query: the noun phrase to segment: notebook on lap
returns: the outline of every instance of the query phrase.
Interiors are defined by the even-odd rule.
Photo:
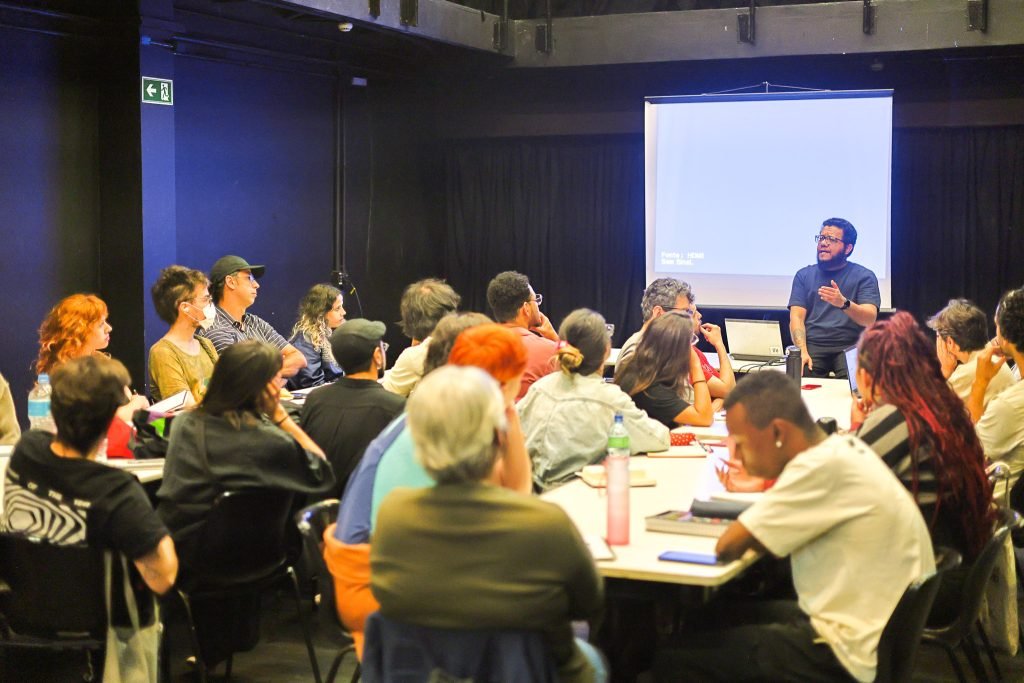
[[[779,321],[731,319],[724,320],[730,355],[735,359],[740,360],[766,362],[783,360],[783,348],[780,325]]]

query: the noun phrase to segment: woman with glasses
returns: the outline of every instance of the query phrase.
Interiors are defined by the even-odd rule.
[[[533,467],[534,484],[542,490],[570,479],[585,466],[599,462],[605,455],[609,429],[616,413],[622,414],[629,435],[632,454],[663,450],[669,447],[669,430],[662,423],[647,416],[619,386],[603,382],[602,371],[610,350],[610,341],[603,316],[589,309],[576,309],[565,318],[558,332],[561,339],[555,357],[561,371],[546,375],[532,384],[525,396],[517,405]]]
[[[326,284],[316,284],[308,291],[299,304],[298,318],[293,328],[290,343],[301,352],[306,359],[306,367],[300,369],[286,384],[289,389],[301,389],[318,386],[332,382],[344,374],[333,357],[330,342],[331,333],[345,321],[345,311],[341,292],[334,287]]]
[[[162,270],[151,290],[154,305],[159,317],[171,326],[166,334],[151,347],[149,355],[150,379],[150,391],[155,401],[159,401],[186,390],[190,392],[194,401],[201,401],[219,355],[207,338],[196,337],[199,328],[208,329],[215,320],[215,308],[208,290],[209,282],[203,272],[178,265],[172,265]]]
[[[708,426],[712,424],[714,411],[706,377],[693,347],[694,329],[692,318],[688,313],[669,312],[651,321],[638,344],[634,354],[616,369],[615,382],[632,397],[637,407],[645,411],[651,417],[671,428],[683,425]],[[688,389],[692,389],[692,402],[685,399]]]

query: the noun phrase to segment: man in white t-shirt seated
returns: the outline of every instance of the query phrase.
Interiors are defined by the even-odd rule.
[[[1008,291],[1001,299],[995,314],[996,336],[995,343],[979,353],[975,378],[967,405],[986,456],[991,460],[1006,462],[1011,470],[1010,486],[1014,485],[1024,471],[1024,382],[1015,382],[985,405],[984,398],[988,392],[988,387],[1005,368],[1007,360],[1013,360],[1019,368],[1024,362],[1024,288]],[[1003,487],[999,486],[996,493],[1002,493]]]
[[[655,660],[656,681],[708,680],[739,681],[747,680],[870,681],[875,679],[879,637],[908,585],[934,570],[933,550],[927,527],[909,493],[889,469],[863,442],[851,435],[826,435],[815,425],[801,399],[799,389],[783,373],[759,373],[741,381],[726,400],[727,424],[737,455],[751,475],[778,479],[775,486],[728,527],[715,548],[721,561],[732,561],[751,550],[791,557],[793,580],[798,600],[723,606],[707,619],[692,624],[704,631],[687,635],[680,649],[663,650]],[[720,620],[725,628],[708,632]]]
[[[989,341],[987,316],[982,310],[966,299],[953,299],[941,310],[928,320],[927,325],[936,332],[936,351],[942,373],[955,393],[966,402],[970,396],[975,377],[978,357]],[[1008,367],[1002,366],[988,385],[984,397],[984,406],[1000,392],[1014,383],[1013,376]]]

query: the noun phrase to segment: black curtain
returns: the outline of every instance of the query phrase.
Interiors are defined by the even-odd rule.
[[[615,344],[620,343],[640,325],[639,303],[645,283],[643,153],[642,142],[636,137],[532,139],[521,140],[486,140],[451,144],[446,153],[447,179],[448,233],[446,257],[449,281],[463,297],[463,309],[491,313],[486,303],[486,285],[499,271],[516,270],[528,275],[535,290],[545,296],[542,308],[555,326],[576,307],[590,307],[603,313],[608,322],[616,324]]]
[[[488,312],[485,295],[487,281],[500,270],[513,269],[528,274],[536,290],[545,295],[544,309],[556,326],[571,309],[586,305],[600,311],[616,326],[616,344],[641,325],[639,305],[645,283],[644,248],[643,143],[640,135],[578,138],[485,139],[450,143],[446,152],[448,233],[446,257],[450,281],[464,297],[466,309]],[[969,297],[991,314],[1003,290],[1024,285],[1024,126],[953,129],[899,129],[894,132],[892,228],[893,305],[925,319],[954,297]],[[701,309],[709,320],[716,321],[728,312]]]
[[[1002,292],[1024,285],[1024,126],[899,130],[894,137],[892,230],[893,305],[924,317],[935,312],[953,297],[967,297],[992,314]]]

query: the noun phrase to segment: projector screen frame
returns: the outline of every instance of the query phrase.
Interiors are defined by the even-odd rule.
[[[884,179],[885,187],[884,226],[876,225],[876,229],[884,227],[884,245],[875,249],[884,248],[884,259],[875,258],[877,262],[884,260],[884,270],[876,273],[882,290],[882,310],[892,309],[891,289],[892,155],[893,138],[891,122],[892,89],[868,90],[807,90],[776,92],[729,92],[692,95],[649,96],[644,98],[645,114],[645,283],[649,284],[654,278],[669,276],[685,280],[696,279],[695,290],[699,297],[709,307],[758,310],[786,309],[787,299],[772,297],[772,303],[753,302],[738,295],[723,283],[740,278],[751,278],[755,284],[757,277],[773,278],[777,282],[774,291],[778,289],[778,275],[746,275],[660,271],[655,267],[657,191],[653,176],[657,168],[657,138],[651,133],[656,124],[655,106],[675,103],[698,104],[732,102],[832,100],[861,99],[867,98],[888,100],[890,122],[886,138],[877,138],[880,144],[887,143],[887,160]],[[814,262],[813,248],[808,244],[806,266]],[[882,204],[877,203],[876,212],[881,222]],[[841,210],[821,216],[822,220],[829,215],[844,215]],[[879,267],[873,263],[868,266],[878,272]],[[850,260],[858,262],[855,250]],[[790,282],[798,267],[789,277]]]

